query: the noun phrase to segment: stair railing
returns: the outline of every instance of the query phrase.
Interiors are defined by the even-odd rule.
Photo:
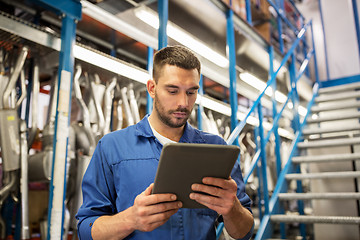
[[[245,126],[249,117],[257,112],[259,119],[259,131],[260,145],[258,150],[252,160],[250,170],[244,176],[245,185],[258,164],[258,162],[261,158],[261,166],[262,190],[264,197],[264,214],[255,239],[261,239],[264,237],[271,237],[270,215],[280,210],[278,204],[278,194],[284,189],[285,174],[293,170],[291,160],[296,152],[296,146],[302,134],[302,129],[306,123],[306,119],[310,112],[310,109],[313,104],[319,88],[316,57],[314,46],[312,22],[311,20],[298,32],[297,37],[291,47],[282,60],[280,65],[276,71],[270,70],[269,79],[265,88],[251,107],[243,121],[239,122],[227,140],[228,145],[234,144]],[[291,152],[284,169],[281,169],[281,163],[277,162],[279,166],[279,174],[277,183],[270,199],[269,198],[266,168],[266,152],[265,147],[272,134],[276,134],[278,122],[282,114],[290,99],[293,101],[294,120],[298,122],[294,130],[295,136],[291,146]],[[272,88],[273,97],[273,102],[275,101],[276,83],[276,77],[280,70],[288,61],[291,56],[291,62],[289,66],[291,84],[291,88],[283,105],[279,113],[276,113],[276,104],[272,104],[275,109],[273,119],[273,126],[266,136],[264,135],[262,109],[261,99],[263,98],[267,89]],[[312,57],[314,57],[314,62],[316,82],[313,89],[314,96],[308,104],[307,108],[307,112],[302,123],[300,124],[298,109],[298,98],[296,86],[297,81],[301,78],[308,66],[309,62]],[[312,44],[313,48],[309,50],[306,57],[301,64],[298,74],[296,70],[295,51],[299,44],[303,39],[307,30],[311,27],[312,37]],[[271,69],[274,58],[272,46],[269,47],[270,67]],[[221,223],[217,230],[217,234],[221,232],[223,225]],[[281,144],[277,141],[277,145]]]

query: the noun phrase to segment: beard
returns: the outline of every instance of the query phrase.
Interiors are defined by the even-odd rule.
[[[192,109],[190,110],[189,110],[185,108],[179,108],[175,110],[172,110],[166,111],[164,107],[160,101],[159,100],[156,94],[155,95],[155,100],[154,102],[155,110],[160,120],[166,125],[173,128],[179,128],[185,125],[190,115]],[[187,114],[187,117],[185,118],[176,118],[172,117],[172,113],[174,113],[175,112],[182,112]]]

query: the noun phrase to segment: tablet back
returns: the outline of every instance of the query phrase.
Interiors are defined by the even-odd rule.
[[[202,179],[205,177],[215,177],[227,179],[230,175],[233,167],[238,157],[239,151],[239,147],[231,145],[199,144],[177,143],[169,143],[164,145],[160,158],[154,184],[153,193],[172,193],[176,194],[178,199],[182,202],[184,208],[205,208],[205,206],[189,198],[189,195],[192,191],[190,186],[194,183],[202,183]]]

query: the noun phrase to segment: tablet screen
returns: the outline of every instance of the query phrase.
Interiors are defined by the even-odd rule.
[[[195,183],[202,183],[202,179],[205,177],[215,177],[227,179],[230,175],[233,167],[238,157],[240,151],[239,147],[231,145],[200,144],[178,143],[169,143],[164,145],[160,158],[153,189],[153,193],[172,193],[177,195],[177,199],[183,203],[183,208],[207,208],[204,206],[189,198],[189,194],[192,192],[191,185]]]

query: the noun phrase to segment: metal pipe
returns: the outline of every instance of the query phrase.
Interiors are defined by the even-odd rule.
[[[10,192],[16,184],[17,177],[16,170],[12,171],[9,171],[9,180],[8,184],[7,184],[0,189],[0,203],[1,203],[9,196]]]
[[[134,124],[134,120],[132,115],[131,112],[128,99],[126,92],[127,92],[127,88],[125,87],[124,86],[121,90],[121,96],[123,101],[125,113],[128,125],[129,126]]]
[[[91,91],[95,107],[98,118],[98,133],[103,134],[105,123],[104,115],[99,100],[96,96],[96,84],[101,82],[98,74],[96,74],[94,75],[95,79],[95,82],[91,81],[90,82]]]
[[[9,99],[11,92],[14,88],[17,80],[20,74],[20,72],[24,65],[26,57],[27,57],[28,53],[29,50],[27,46],[24,46],[21,50],[17,59],[15,67],[11,74],[10,79],[5,90],[3,94],[3,102],[4,108],[10,108]]]
[[[122,103],[122,99],[119,99],[117,105],[117,126],[116,130],[122,129],[123,123],[123,116]]]
[[[104,115],[105,119],[104,130],[104,134],[106,134],[110,132],[111,114],[113,98],[114,93],[113,92],[116,86],[117,82],[117,78],[115,77],[114,76],[111,82],[107,87],[105,91],[104,98]]]
[[[20,74],[21,86],[21,95],[16,103],[16,104],[15,108],[18,109],[21,105],[21,104],[27,95],[27,92],[25,80],[25,76],[24,69],[22,69]]]
[[[136,123],[140,121],[139,111],[135,96],[135,94],[133,89],[133,85],[131,82],[128,87],[128,92],[130,107],[132,113],[133,119],[134,117],[135,123]]]
[[[77,65],[76,67],[76,71],[74,77],[74,82],[73,86],[75,97],[80,108],[82,112],[83,122],[84,127],[88,128],[92,127],[90,125],[90,117],[89,110],[84,101],[82,97],[79,80],[82,72],[82,69],[80,65]]]
[[[158,39],[158,48],[159,50],[167,46],[167,32],[168,12],[168,0],[158,0],[158,10],[159,20]]]
[[[28,135],[29,135],[28,140],[28,147],[30,148],[36,136],[37,131],[38,113],[38,103],[40,87],[39,74],[39,64],[37,60],[35,58],[34,62],[33,71],[32,91],[31,116],[31,128]]]
[[[27,129],[25,120],[21,120],[20,123],[20,133],[21,163],[21,179],[20,183],[21,201],[21,210],[22,208],[21,215],[21,239],[30,239],[29,222],[29,214],[28,187],[28,156],[27,154],[28,150],[27,145],[28,147],[27,140],[26,131]]]

